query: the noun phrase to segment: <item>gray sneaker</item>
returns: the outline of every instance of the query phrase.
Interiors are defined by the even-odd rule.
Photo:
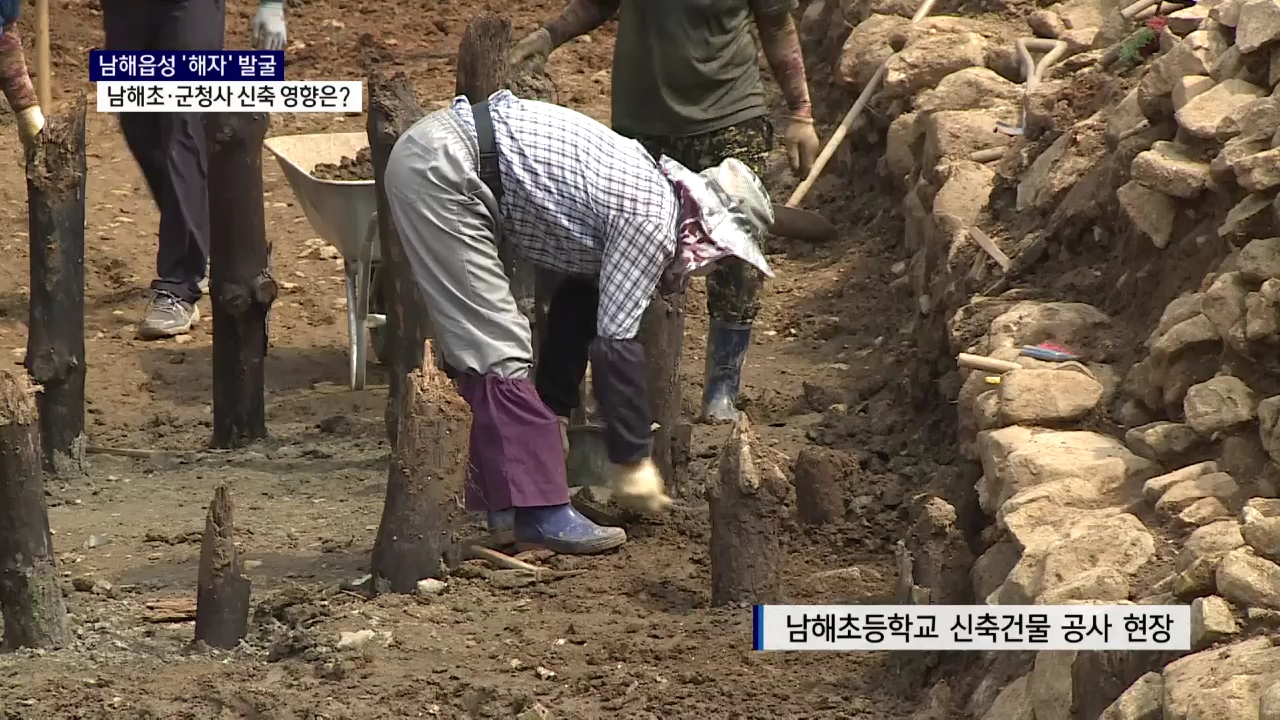
[[[168,293],[155,291],[149,303],[146,314],[138,329],[138,338],[144,340],[153,340],[187,334],[200,319],[199,309],[193,304],[185,302]]]

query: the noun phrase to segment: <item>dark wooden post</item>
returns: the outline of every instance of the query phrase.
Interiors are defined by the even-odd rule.
[[[425,337],[428,319],[418,310],[425,306],[417,300],[418,294],[392,218],[385,191],[385,171],[392,148],[402,133],[426,113],[417,100],[411,83],[405,73],[399,72],[390,77],[373,70],[369,78],[369,110],[367,128],[375,177],[382,280],[382,293],[386,314],[386,322],[383,332],[390,377],[386,411],[384,416],[388,438],[394,447],[398,437],[399,411],[403,404],[409,374],[421,366],[423,341]]]
[[[494,15],[487,15],[471,22],[466,28],[460,43],[456,67],[455,94],[466,95],[470,103],[483,102],[493,93],[508,86],[510,78],[509,54],[512,42],[512,28],[509,19]]]
[[[85,152],[86,100],[82,94],[71,106],[49,118],[37,144],[26,153],[30,254],[29,332],[25,364],[33,379],[44,388],[38,401],[43,466],[55,473],[74,473],[82,471],[85,422],[84,255],[86,164]]]
[[[59,586],[46,505],[39,447],[40,438],[37,390],[26,375],[0,368],[0,609],[3,613],[3,647],[8,650],[21,647],[54,648],[66,645],[70,640],[65,606]],[[84,108],[82,104],[79,108],[82,124]]]
[[[676,497],[688,497],[688,479],[689,451],[691,427],[682,421],[682,385],[680,376],[683,347],[685,308],[685,297],[683,291],[669,294],[655,294],[642,320],[640,337],[645,348],[649,371],[647,379],[652,417],[660,426],[654,434],[652,456],[663,476],[670,494]]]
[[[428,342],[421,369],[410,374],[399,415],[400,425],[396,448],[389,470],[384,508],[372,555],[371,570],[375,592],[413,593],[419,580],[441,577],[450,558],[457,557],[453,537],[455,515],[450,509],[456,496],[461,495],[467,464],[471,412],[446,375],[438,367]]]
[[[267,316],[279,290],[269,271],[270,246],[267,241],[263,206],[262,145],[270,120],[266,113],[211,113],[205,119],[209,149],[210,257],[210,281],[213,327],[212,383],[213,387],[213,448],[233,448],[266,436],[265,413],[265,361],[267,350]]]
[[[719,459],[718,481],[709,482],[707,487],[710,521],[711,603],[716,606],[740,602],[767,603],[778,600],[783,562],[781,541],[789,508],[790,487],[772,452],[766,447],[758,447],[745,412],[740,414]]]
[[[489,14],[474,21],[467,26],[460,42],[456,74],[455,93],[466,96],[471,103],[481,102],[500,89],[509,89],[519,97],[554,102],[554,93],[548,82],[538,81],[546,76],[541,65],[526,64],[513,69],[508,62],[512,42],[512,26],[507,18]],[[514,256],[509,245],[504,243],[500,250],[517,304],[529,319],[534,330],[534,340],[536,348],[539,331],[536,292],[536,271],[532,265]]]
[[[251,590],[251,581],[241,575],[241,561],[234,543],[234,510],[229,491],[225,485],[219,485],[208,508],[198,575],[195,639],[216,648],[229,649],[236,647],[247,632]]]

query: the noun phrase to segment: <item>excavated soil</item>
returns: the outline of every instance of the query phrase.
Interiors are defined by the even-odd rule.
[[[312,171],[312,175],[318,179],[346,181],[373,180],[374,172],[372,163],[371,148],[366,147],[357,152],[354,158],[343,156],[338,163],[318,163]]]
[[[112,117],[91,112],[88,124],[87,278],[88,434],[93,447],[181,451],[140,460],[94,453],[86,476],[49,482],[50,516],[76,637],[73,648],[0,656],[0,715],[9,718],[509,718],[537,702],[558,718],[906,718],[915,704],[914,684],[882,654],[753,654],[749,608],[710,608],[706,505],[698,502],[664,522],[633,526],[630,543],[615,554],[588,559],[542,558],[548,566],[587,572],[549,584],[507,588],[481,567],[465,571],[436,596],[365,598],[350,587],[366,573],[386,487],[385,372],[372,366],[368,390],[348,390],[342,261],[314,252],[318,242],[275,162],[264,162],[268,232],[281,293],[272,310],[267,377],[268,440],[236,452],[203,451],[210,436],[210,323],[206,320],[189,336],[152,344],[133,339],[154,268],[157,210]],[[871,603],[891,601],[894,577],[891,548],[904,529],[907,500],[953,463],[946,434],[954,411],[933,403],[914,374],[913,304],[902,278],[900,233],[869,169],[841,161],[805,203],[825,210],[844,231],[840,241],[822,247],[779,241],[769,253],[774,271],[745,372],[744,402],[760,440],[793,460],[807,443],[827,444],[857,461],[842,483],[848,509],[843,522],[816,531],[793,526],[783,540],[786,601]],[[410,75],[427,109],[451,97],[456,45],[468,20],[499,7],[476,0],[407,4],[309,0],[290,4],[290,78],[355,79],[370,61]],[[207,505],[217,484],[228,483],[237,505],[237,537],[253,582],[254,610],[247,642],[230,654],[189,646],[199,540]],[[19,365],[27,339],[26,207],[19,140],[11,128],[0,135],[0,246],[10,259],[0,274],[0,341]],[[613,25],[559,50],[549,65],[558,100],[607,122]],[[53,1],[55,94],[63,102],[88,89],[85,56],[103,40],[97,2]],[[695,409],[705,346],[705,295],[697,285],[690,299],[684,374],[686,413]],[[298,114],[273,116],[271,134],[360,131],[361,117]],[[706,481],[729,429],[696,427],[691,477]],[[227,46],[248,47],[253,2],[230,0]],[[517,34],[528,32],[563,5],[559,0],[536,0],[513,12]],[[779,152],[768,182],[783,197],[796,184]],[[368,179],[359,156],[330,177]],[[821,118],[824,137],[848,105],[841,98]],[[32,39],[33,19],[23,17],[22,32]]]

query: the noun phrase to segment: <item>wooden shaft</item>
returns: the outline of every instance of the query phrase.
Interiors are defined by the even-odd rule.
[[[826,165],[837,150],[877,90],[885,75],[887,66],[887,59],[878,69],[873,77],[864,88],[842,121],[827,142],[807,176],[791,195],[786,204],[789,207],[797,207],[814,185]],[[911,22],[916,24],[927,17],[936,0],[924,0]]]
[[[996,373],[1002,373],[1022,369],[1022,366],[1014,362],[1001,360],[994,358],[966,353],[960,353],[957,357],[958,365],[963,368],[979,370]]]
[[[50,49],[50,28],[48,0],[36,0],[37,50],[37,92],[38,102],[42,111],[46,116],[52,112],[52,81]]]

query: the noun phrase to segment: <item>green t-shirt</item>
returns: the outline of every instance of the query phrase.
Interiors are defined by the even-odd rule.
[[[679,137],[712,132],[768,112],[757,60],[758,50],[752,30],[753,12],[788,12],[796,6],[796,0],[621,0],[612,79],[612,126],[623,134]]]

